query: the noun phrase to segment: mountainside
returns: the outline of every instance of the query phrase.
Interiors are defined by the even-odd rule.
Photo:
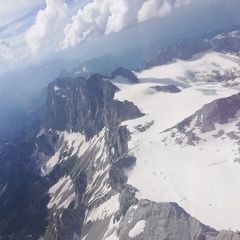
[[[141,118],[125,122],[132,136],[129,142],[130,155],[137,157],[136,165],[131,171],[127,171],[128,183],[140,190],[137,194],[137,198],[147,198],[156,202],[176,202],[193,216],[203,222],[217,229],[239,229],[238,201],[239,170],[238,151],[239,140],[237,122],[238,124],[239,96],[239,69],[240,59],[234,55],[214,52],[202,53],[187,61],[179,60],[170,64],[159,66],[136,73],[141,82],[135,86],[124,84],[117,85],[121,90],[116,95],[116,99],[132,101],[145,115]],[[155,90],[157,89],[173,85],[182,91],[168,92]],[[142,179],[143,169],[147,169],[144,173],[144,180]],[[223,207],[225,202],[229,202],[229,206]]]
[[[240,43],[240,31],[237,30],[232,32],[220,34],[211,39],[200,39],[189,41],[180,42],[174,45],[168,47],[158,52],[158,54],[147,61],[145,67],[148,68],[168,63],[176,59],[180,59],[185,60],[189,59],[195,54],[206,51],[213,50],[211,51],[224,52],[233,53],[239,55]]]
[[[122,68],[117,69],[108,77],[95,74],[88,78],[80,77],[66,77],[58,78],[47,87],[46,113],[42,121],[29,127],[21,137],[0,143],[0,239],[5,240],[15,239],[52,240],[194,240],[240,240],[239,188],[240,178],[239,141],[240,137],[239,122],[240,98],[240,64],[238,39],[234,45],[231,35],[237,40],[238,32],[215,37],[211,42],[216,41],[210,49],[194,44],[190,52],[187,44],[180,47],[187,55],[186,60],[177,47],[169,58],[162,54],[162,59],[182,58],[167,64],[163,64],[165,60],[153,68],[135,72]],[[223,38],[231,42],[231,49],[221,42]]]

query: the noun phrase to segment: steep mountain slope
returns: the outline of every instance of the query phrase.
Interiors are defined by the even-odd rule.
[[[158,239],[181,240],[239,240],[240,215],[238,211],[239,187],[239,152],[240,68],[240,59],[236,54],[210,51],[193,56],[190,60],[180,60],[140,72],[132,72],[122,68],[115,70],[109,78],[96,74],[87,79],[82,77],[73,78],[67,77],[57,79],[48,86],[46,108],[46,117],[25,136],[8,142],[0,142],[0,239],[73,240],[154,240]]]

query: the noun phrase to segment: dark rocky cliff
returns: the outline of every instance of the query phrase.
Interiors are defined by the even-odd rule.
[[[112,125],[117,126],[123,121],[136,117],[141,116],[141,114],[135,105],[129,102],[120,102],[113,99],[115,94],[118,90],[118,88],[110,82],[102,80],[102,76],[95,74],[87,80],[83,78],[77,79],[58,79],[49,86],[49,92],[47,102],[47,127],[50,128],[61,131],[68,130],[66,131],[80,132],[87,136],[87,138],[92,137],[99,132],[106,126],[108,127]]]
[[[180,144],[186,143],[192,145],[196,145],[201,139],[200,135],[207,133],[212,132],[212,136],[216,138],[219,137],[229,137],[230,139],[238,141],[239,123],[240,97],[240,93],[227,97],[221,98],[204,105],[204,106],[193,114],[182,121],[172,128],[165,130],[164,133],[170,133],[167,139],[174,139],[175,143]],[[235,127],[235,131],[231,131],[227,133],[221,128],[217,129],[217,125],[220,126],[224,126],[230,123],[234,123]],[[216,133],[213,131],[217,131]]]
[[[105,136],[108,150],[115,148],[114,154],[108,154],[109,161],[114,162],[114,159],[121,157],[127,152],[127,147],[126,142],[128,137],[128,133],[125,127],[120,126],[122,121],[142,116],[142,114],[135,105],[129,102],[120,102],[113,99],[116,91],[118,91],[117,87],[108,81],[103,80],[99,75],[95,75],[87,80],[83,78],[76,79],[66,78],[58,79],[49,85],[48,92],[46,118],[43,119],[44,133],[34,136],[27,143],[23,140],[19,140],[13,143],[2,143],[0,155],[1,168],[0,181],[0,208],[1,212],[0,216],[0,235],[5,239],[38,239],[41,233],[43,235],[47,226],[47,236],[59,236],[61,231],[53,234],[51,231],[51,224],[46,220],[50,217],[51,221],[55,222],[49,213],[46,207],[49,197],[47,192],[50,186],[54,184],[60,177],[71,171],[76,171],[75,184],[79,186],[80,195],[84,194],[84,181],[85,171],[92,166],[91,157],[82,169],[76,170],[80,163],[80,159],[76,159],[72,167],[65,163],[53,170],[51,174],[46,177],[41,177],[39,167],[44,159],[49,158],[54,155],[57,147],[62,147],[62,142],[58,135],[58,131],[78,132],[82,133],[88,140],[99,133],[106,126],[109,130]],[[84,216],[84,208],[80,207],[76,212],[69,210],[70,214],[81,214],[76,216],[76,220]],[[113,177],[112,181],[118,184],[114,179],[121,175],[124,179],[123,173],[120,174],[116,173]],[[94,151],[89,150],[85,155],[94,156]],[[36,219],[36,226],[30,223],[32,219]],[[25,135],[24,139],[29,139],[29,136]],[[114,167],[117,173],[118,167]],[[67,219],[68,213],[65,213]],[[66,150],[65,154],[69,154]],[[90,172],[94,170],[89,169]]]

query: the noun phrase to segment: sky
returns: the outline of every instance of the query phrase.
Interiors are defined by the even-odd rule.
[[[225,6],[231,8],[232,2],[239,2],[239,0],[16,0],[0,0],[0,71],[10,66],[16,66],[19,62],[34,61],[44,56],[49,56],[57,52],[63,52],[74,47],[83,45],[89,41],[120,32],[127,28],[147,22],[153,19],[162,19],[171,14],[176,10],[183,9],[196,3],[222,2]]]
[[[182,7],[189,4],[192,0],[90,0],[17,0],[0,0],[0,62],[2,65],[16,62],[31,58],[35,59],[45,55],[71,48],[97,38],[103,35],[109,35],[113,33],[121,31],[126,28],[150,20],[148,19],[162,17],[168,14],[174,9]]]

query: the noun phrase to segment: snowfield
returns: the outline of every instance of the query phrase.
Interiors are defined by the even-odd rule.
[[[178,145],[170,141],[164,142],[166,135],[163,131],[174,126],[200,109],[204,104],[209,103],[216,99],[230,96],[239,92],[240,87],[236,86],[240,83],[239,75],[240,61],[237,57],[225,54],[211,52],[203,55],[198,55],[189,61],[178,60],[171,64],[155,67],[136,74],[141,82],[133,85],[119,81],[116,85],[121,89],[114,98],[121,100],[133,101],[146,116],[137,119],[124,122],[123,125],[127,125],[131,135],[129,143],[130,153],[137,158],[136,166],[131,170],[127,171],[128,183],[138,189],[138,198],[145,198],[158,202],[176,202],[190,214],[206,224],[219,230],[224,229],[240,230],[240,213],[239,209],[240,189],[240,164],[236,160],[238,152],[238,144],[227,138],[215,138],[211,136],[217,132],[211,132],[200,136],[204,140],[195,146],[185,145]],[[176,85],[182,91],[178,93],[159,92],[151,87],[166,84]],[[219,125],[216,131],[220,129],[237,131],[232,124]],[[238,83],[233,85],[222,82],[223,77],[231,82]]]
[[[136,237],[143,232],[145,227],[146,221],[144,220],[140,220],[140,221],[136,223],[136,224],[129,232],[129,237],[134,238]]]
[[[214,52],[209,52],[205,53],[195,54],[190,61],[178,60],[178,59],[174,62],[168,65],[158,66],[151,69],[145,70],[141,72],[136,74],[138,78],[142,79],[142,83],[150,80],[148,79],[170,79],[184,81],[189,83],[193,80],[198,82],[202,80],[202,81],[211,80],[212,77],[218,77],[227,73],[234,73],[240,76],[239,74],[240,70],[239,69],[240,59],[237,57],[232,55]]]

